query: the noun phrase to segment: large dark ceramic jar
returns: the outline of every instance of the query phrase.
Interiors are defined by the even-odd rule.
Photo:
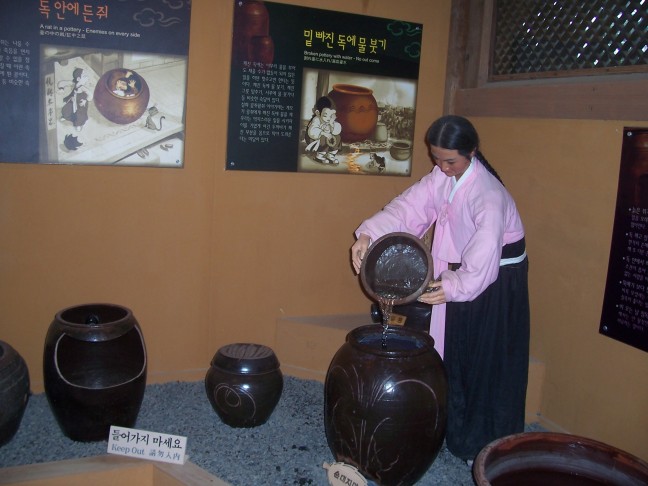
[[[328,95],[334,102],[336,110],[337,120],[342,125],[341,140],[347,143],[363,141],[373,139],[378,118],[378,105],[371,89],[361,86],[346,84],[335,84]]]
[[[447,382],[442,360],[434,348],[434,341],[429,335],[408,329],[389,327],[384,337],[381,325],[369,325],[354,329],[347,336],[346,341],[334,356],[326,375],[324,419],[327,440],[336,460],[356,467],[363,475],[381,485],[412,485],[422,477],[434,461],[442,445],[445,435],[447,416]]]
[[[264,345],[248,343],[235,343],[220,348],[214,356],[205,378],[205,387],[208,398],[214,410],[225,424],[234,427],[253,427],[264,424],[273,412],[280,398],[283,388],[283,378],[278,360],[272,349]]]
[[[547,432],[530,432],[510,435],[496,440],[484,447],[478,455],[473,466],[473,474],[476,486],[598,486],[602,485],[621,486],[642,486],[648,484],[648,463],[624,451],[607,444],[591,439],[568,434]]]
[[[142,402],[146,384],[147,358],[144,340],[139,324],[130,309],[114,304],[86,304],[65,309],[57,313],[49,328],[45,343],[43,362],[45,391],[54,414],[65,435],[76,441],[94,441],[107,439],[111,424],[130,428],[134,425]]]
[[[24,360],[20,354],[6,342],[0,340],[0,446],[7,443],[13,438],[19,427],[30,395],[30,382],[28,369]]]

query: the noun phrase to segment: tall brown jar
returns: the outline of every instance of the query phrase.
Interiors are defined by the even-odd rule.
[[[381,485],[412,485],[422,477],[437,457],[445,436],[447,413],[447,382],[442,360],[434,348],[434,341],[429,335],[409,329],[390,327],[383,339],[383,328],[379,324],[355,328],[347,336],[346,341],[333,357],[326,376],[324,419],[327,440],[336,460],[354,466],[365,476]]]
[[[65,435],[76,441],[95,441],[108,439],[111,424],[130,428],[134,425],[142,402],[146,384],[147,358],[144,340],[140,327],[131,310],[115,304],[86,304],[65,309],[57,313],[49,328],[45,342],[43,364],[45,391],[52,410]]]

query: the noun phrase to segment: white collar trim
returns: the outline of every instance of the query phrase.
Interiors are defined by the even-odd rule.
[[[454,175],[452,178],[452,183],[453,187],[449,196],[448,201],[451,202],[455,194],[461,185],[465,182],[467,178],[474,168],[473,159],[471,159],[471,163],[462,175],[458,181]]]

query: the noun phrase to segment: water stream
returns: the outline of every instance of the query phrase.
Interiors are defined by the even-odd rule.
[[[383,331],[382,336],[382,348],[386,350],[387,344],[387,334],[395,300],[395,296],[380,294],[378,302],[382,318]]]

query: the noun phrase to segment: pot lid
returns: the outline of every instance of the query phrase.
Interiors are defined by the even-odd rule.
[[[279,368],[280,364],[273,350],[267,346],[259,344],[249,343],[235,343],[224,346],[217,351],[212,360],[211,365],[232,373],[245,374],[257,374],[270,372]]]

